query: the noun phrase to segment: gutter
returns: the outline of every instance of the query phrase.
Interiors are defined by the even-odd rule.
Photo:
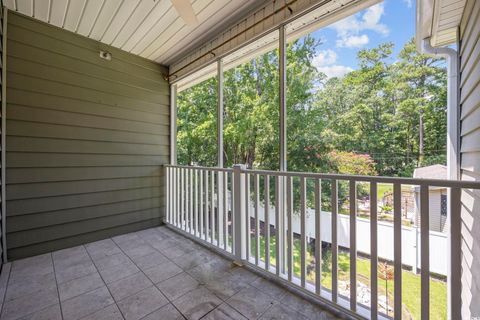
[[[447,62],[447,178],[450,180],[460,180],[460,137],[459,84],[458,52],[452,48],[444,47],[435,48],[431,46],[430,38],[426,38],[421,41],[421,53],[428,54],[433,56],[446,58]],[[460,249],[460,240],[461,234],[460,219],[460,207],[456,210],[452,210],[452,188],[447,189],[447,224],[448,228],[447,263],[447,318],[450,320],[460,319],[462,303],[461,294],[461,282],[460,278],[461,272],[460,260],[461,260]]]

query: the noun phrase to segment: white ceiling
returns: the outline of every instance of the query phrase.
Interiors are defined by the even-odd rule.
[[[5,0],[5,5],[10,9],[42,21],[102,42],[168,66],[189,50],[211,36],[217,30],[263,2],[252,0],[190,0],[199,22],[197,26],[187,26],[179,16],[169,0]]]

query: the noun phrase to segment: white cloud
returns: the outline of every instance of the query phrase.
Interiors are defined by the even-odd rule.
[[[337,31],[337,46],[342,47],[357,47],[362,46],[368,43],[368,36],[360,33],[367,31],[373,31],[382,35],[385,36],[389,34],[389,30],[387,26],[379,21],[384,13],[384,7],[382,2],[378,4],[370,7],[363,12],[346,18],[337,22],[330,27]]]
[[[353,71],[353,69],[349,67],[335,64],[337,60],[337,53],[330,49],[322,50],[318,52],[317,56],[315,56],[312,62],[315,67],[316,67],[318,71],[324,73],[328,78],[335,77],[343,77],[347,73]]]
[[[329,66],[326,66],[317,68],[318,71],[324,73],[327,77],[328,78],[337,77],[341,77],[354,70],[350,67],[341,65],[333,65]]]
[[[363,34],[358,36],[354,35],[338,39],[336,42],[337,47],[344,47],[349,48],[362,47],[369,43],[369,38],[367,35]]]
[[[330,49],[326,49],[328,50],[321,50],[314,58],[312,62],[315,67],[320,67],[334,64],[337,60],[337,56],[336,52]]]
[[[412,0],[403,0],[404,4],[405,2],[407,6],[409,8],[411,8],[413,3],[412,4]]]

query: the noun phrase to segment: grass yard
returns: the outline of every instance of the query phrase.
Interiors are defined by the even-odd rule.
[[[420,298],[421,294],[420,285],[420,276],[416,275],[409,271],[405,270],[402,273],[402,297],[404,308],[404,314],[409,315],[414,319],[420,319]],[[432,279],[430,282],[430,315],[431,319],[446,319],[447,293],[447,287],[445,282]],[[368,259],[357,257],[357,280],[370,287],[370,262]],[[331,260],[330,251],[323,250],[322,281],[322,286],[331,289]],[[338,258],[339,274],[339,280],[348,281],[349,279],[350,262],[348,253],[340,252]],[[294,242],[293,260],[294,264],[294,273],[299,277],[301,268],[300,255],[300,242],[297,238]],[[276,239],[273,235],[270,240],[270,260],[272,265],[275,265],[276,259],[275,245]],[[392,279],[388,283],[388,289],[389,305],[393,306],[393,299],[394,283]],[[378,278],[378,289],[379,295],[385,295],[385,280]],[[264,237],[260,237],[260,256],[263,261],[265,258],[265,241]],[[314,258],[312,254],[307,251],[306,256],[306,261],[307,265],[314,265]],[[307,274],[307,281],[314,283],[315,279],[314,271]],[[251,247],[251,254],[255,255],[255,240],[252,236]]]

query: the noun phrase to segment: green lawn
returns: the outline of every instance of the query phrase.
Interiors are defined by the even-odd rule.
[[[393,185],[391,184],[378,184],[377,187],[377,198],[379,201],[383,198],[384,194],[388,192],[389,193],[393,192]]]
[[[404,308],[403,312],[405,316],[409,315],[414,319],[420,319],[420,298],[421,294],[420,285],[420,276],[416,275],[409,271],[405,270],[402,273],[402,297]],[[447,293],[447,287],[445,282],[431,279],[430,284],[430,315],[431,319],[446,319]],[[370,284],[370,260],[363,258],[357,258],[357,280],[369,286]],[[322,286],[331,289],[331,267],[330,252],[324,250],[323,254],[322,277]],[[338,259],[339,272],[338,270],[339,280],[348,281],[349,277],[350,263],[348,253],[340,252]],[[295,239],[294,244],[293,260],[294,262],[294,273],[299,277],[301,268],[300,255],[300,241]],[[276,238],[272,236],[270,242],[270,260],[272,265],[275,265],[276,259],[275,244]],[[379,277],[377,281],[379,295],[385,295],[385,281]],[[260,256],[263,261],[265,258],[265,241],[264,237],[260,237]],[[393,302],[394,283],[392,279],[388,284],[389,301]],[[307,265],[314,265],[314,258],[311,253],[307,251],[306,256]],[[314,283],[315,279],[314,271],[307,274],[307,281]],[[251,247],[251,252],[253,256],[255,252],[255,240],[252,236]]]

